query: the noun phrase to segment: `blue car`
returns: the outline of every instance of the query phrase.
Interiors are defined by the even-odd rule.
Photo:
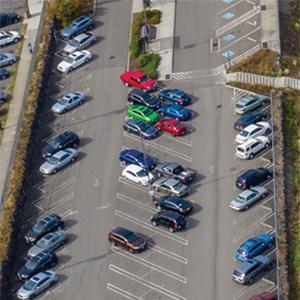
[[[4,68],[0,67],[0,79],[2,80],[8,78],[10,74],[8,70]]]
[[[191,103],[191,99],[184,91],[177,89],[164,89],[166,90],[162,90],[159,94],[159,98],[160,100],[168,103],[169,104],[174,104],[185,105],[183,106],[188,105]]]
[[[125,150],[121,151],[119,157],[120,161],[126,164],[132,164],[137,165],[143,168],[151,170],[152,169],[156,166],[155,160],[150,156],[145,155],[141,152],[137,150],[133,149],[128,149],[130,150]]]
[[[163,116],[167,117],[174,118],[180,121],[185,121],[189,120],[192,116],[192,112],[189,110],[180,105],[176,105],[167,105],[163,106],[159,109],[159,113]]]
[[[269,234],[260,234],[256,236],[252,238],[251,238],[241,245],[237,251],[236,252],[235,256],[237,260],[244,261],[250,259],[256,256],[261,254],[266,250],[272,247],[274,243],[274,238]]]
[[[61,36],[65,39],[71,39],[77,35],[88,30],[91,30],[94,26],[93,20],[91,17],[83,15],[73,20],[73,22],[67,27],[61,30]]]

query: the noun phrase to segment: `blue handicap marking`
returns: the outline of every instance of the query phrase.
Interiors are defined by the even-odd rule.
[[[235,35],[233,34],[227,34],[227,35],[223,37],[223,41],[224,40],[228,42],[234,39],[235,39]]]
[[[236,0],[222,0],[224,3],[229,4],[235,1]]]
[[[222,17],[227,20],[231,19],[233,16],[234,18],[234,14],[230,12],[228,12],[224,14],[223,13]]]
[[[224,52],[223,51],[222,55],[227,58],[228,58],[232,57],[235,53],[233,51],[229,50]]]

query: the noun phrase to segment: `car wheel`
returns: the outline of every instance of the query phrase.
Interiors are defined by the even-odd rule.
[[[30,300],[34,299],[35,295],[36,294],[31,294],[33,295],[30,295],[28,299]]]
[[[169,227],[169,231],[172,233],[175,231],[173,227]]]
[[[9,65],[12,65],[14,62],[14,60],[10,60],[9,63]]]
[[[159,190],[159,188],[158,187],[154,187],[154,190],[158,192]]]
[[[50,283],[50,287],[52,287],[58,282],[55,280]]]
[[[267,193],[263,193],[265,194],[262,194],[262,199],[264,199],[267,195]]]
[[[52,263],[51,261],[50,267],[53,268],[56,264],[57,263],[53,261]]]
[[[54,169],[52,173],[55,174],[57,173],[57,169]]]
[[[61,221],[58,227],[58,229],[62,230],[64,227],[64,221]]]
[[[79,144],[80,143],[74,143],[73,146],[73,148],[78,148]]]
[[[160,178],[161,177],[161,173],[159,171],[157,174],[157,178]]]
[[[87,57],[84,62],[87,63],[89,62],[89,59]]]
[[[161,205],[158,205],[156,206],[158,210],[162,210],[162,209]]]
[[[254,278],[252,278],[247,282],[250,284],[254,283]]]
[[[249,156],[250,160],[251,159],[255,156],[254,155],[252,152]]]
[[[124,85],[128,87],[129,87],[129,86],[128,82],[124,82]]]
[[[131,248],[129,248],[129,251],[130,253],[134,253],[134,250]]]
[[[265,149],[269,148],[270,144],[268,143],[266,143],[264,147]]]
[[[273,246],[273,242],[271,242],[268,244],[268,248],[271,248]]]
[[[112,246],[114,247],[118,246],[117,245],[115,241],[112,241]]]
[[[19,21],[17,18],[13,20],[13,23],[18,23]]]
[[[19,39],[17,38],[16,37],[13,41],[13,43],[15,43],[19,42]]]
[[[70,67],[67,72],[68,73],[73,71],[73,67]]]
[[[154,220],[151,221],[151,222],[153,226],[158,226],[157,222]]]
[[[6,75],[2,75],[1,78],[2,80],[6,78]]]
[[[81,100],[79,102],[80,105],[84,103],[83,102],[85,101]]]
[[[244,208],[245,211],[248,210],[249,206],[248,208],[247,204]]]
[[[268,264],[266,268],[267,270],[271,270],[273,266],[273,264],[271,263],[269,264]]]
[[[88,30],[92,30],[94,28],[94,24],[93,26],[92,24],[88,26]]]

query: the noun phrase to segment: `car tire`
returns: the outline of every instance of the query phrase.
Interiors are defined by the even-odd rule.
[[[58,282],[55,280],[50,283],[50,287],[52,287]]]
[[[91,23],[87,28],[88,30],[92,30],[94,27],[93,23],[92,25]]]
[[[1,78],[1,80],[5,79],[7,76],[6,75],[2,75]]]
[[[121,167],[124,167],[122,168],[126,167],[126,162],[125,161],[121,161]]]
[[[268,271],[272,269],[273,265],[273,263],[271,263],[266,266],[266,270],[268,270]]]
[[[151,221],[151,222],[153,226],[158,226],[157,222],[154,220]]]
[[[265,193],[262,195],[262,199],[264,199],[267,195],[267,193]]]
[[[64,221],[61,221],[58,227],[58,229],[62,230],[63,229],[65,224],[64,225]]]
[[[84,62],[86,65],[89,61],[89,59],[87,57]]]
[[[52,173],[55,174],[57,173],[57,169],[55,168]]]
[[[129,86],[128,82],[124,82],[124,84],[126,87],[130,87]]]
[[[249,208],[247,205],[244,207],[244,211],[247,211]]]
[[[15,43],[19,42],[20,39],[16,38],[13,40],[13,43]]]
[[[35,295],[36,294],[31,294],[33,295],[30,295],[28,299],[30,300],[34,299]]]
[[[52,263],[51,261],[50,267],[53,268],[56,264],[57,263],[53,261]]]
[[[250,159],[253,159],[254,155],[252,152],[249,156]]]
[[[268,149],[270,145],[269,143],[266,143],[264,147],[264,149]]]
[[[135,251],[131,248],[130,247],[128,251],[133,254],[134,252]]]
[[[17,18],[13,20],[13,23],[18,23],[19,22],[19,18],[18,20]]]
[[[73,71],[73,67],[70,67],[67,72],[68,73],[72,72]]]
[[[159,190],[159,188],[158,187],[154,187],[154,190],[158,192]]]
[[[273,242],[271,242],[268,244],[268,248],[272,248],[273,244]]]
[[[248,282],[249,284],[253,284],[254,282],[254,278],[251,278]]]
[[[74,162],[76,159],[76,157],[73,157],[71,160],[71,162]]]
[[[73,146],[73,148],[78,148],[79,147],[79,143],[74,143]]]
[[[14,60],[10,60],[9,63],[9,65],[12,65],[15,61]]]
[[[169,229],[169,230],[171,233],[175,232],[174,228],[170,226]]]
[[[161,205],[158,205],[156,206],[158,210],[162,210],[163,208],[162,209]]]

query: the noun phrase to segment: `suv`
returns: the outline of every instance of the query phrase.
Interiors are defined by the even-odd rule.
[[[25,265],[20,269],[17,275],[19,280],[26,280],[28,279],[37,273],[46,269],[54,267],[57,264],[58,260],[57,256],[52,252],[47,250],[44,250],[31,259],[27,261]]]
[[[251,159],[258,153],[263,150],[268,148],[271,144],[270,139],[264,136],[260,136],[255,138],[251,138],[244,143],[236,147],[236,156],[242,159]]]
[[[257,95],[248,95],[241,98],[237,101],[235,105],[234,112],[238,114],[244,114],[249,111],[253,110],[261,106],[263,106],[266,102],[266,98],[265,96]]]
[[[79,137],[75,133],[70,131],[67,131],[47,141],[47,145],[42,149],[42,156],[45,157],[49,157],[51,156],[58,151],[62,149],[64,149],[68,147],[72,147],[77,148],[80,143],[80,141]]]
[[[40,238],[46,234],[48,233],[56,230],[63,227],[64,224],[61,218],[61,217],[56,214],[50,214],[41,220],[37,223],[26,233],[25,238],[26,243],[30,244],[34,243]]]
[[[174,232],[186,227],[187,227],[187,222],[184,216],[181,214],[177,212],[173,211],[162,211],[157,213],[151,217],[151,221],[152,225],[156,226],[161,225],[168,227],[170,232]]]
[[[159,99],[169,104],[174,104],[185,105],[183,106],[188,105],[191,103],[191,99],[184,91],[177,89],[164,89],[160,91],[159,95]]]
[[[3,27],[8,26],[8,25],[16,23],[20,21],[20,16],[13,12],[11,13],[0,13],[0,28]]]
[[[12,43],[16,43],[20,41],[21,37],[19,33],[15,31],[1,31],[0,34],[0,47],[3,47],[7,45]]]
[[[266,180],[271,179],[273,176],[272,171],[271,171],[267,168],[263,167],[259,167],[261,168],[247,170],[247,171],[240,175],[236,180],[236,185],[239,189],[244,190],[254,186],[258,185]]]
[[[160,106],[160,102],[157,97],[154,96],[141,90],[135,89],[131,91],[128,96],[128,104],[131,105],[136,104],[140,104],[152,109],[158,109]]]
[[[235,269],[232,275],[232,279],[237,282],[243,284],[252,284],[255,280],[257,278],[263,275],[264,272],[269,270],[272,269],[273,265],[273,261],[268,257],[266,256],[261,255],[257,256],[252,259],[247,260],[241,263],[239,267]]]
[[[67,27],[61,30],[61,34],[64,39],[70,39],[79,34],[88,30],[90,30],[94,27],[94,23],[92,18],[88,16],[81,16],[73,20],[73,22]]]

